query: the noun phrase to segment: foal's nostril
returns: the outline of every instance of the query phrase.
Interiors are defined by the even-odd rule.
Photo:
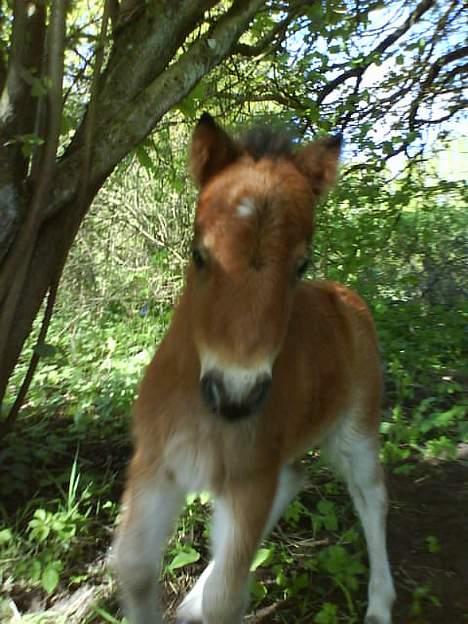
[[[249,394],[246,402],[250,412],[254,412],[259,410],[266,398],[272,383],[271,376],[266,375],[259,379]]]
[[[211,370],[203,375],[200,381],[200,386],[202,398],[207,406],[213,413],[217,414],[230,421],[235,421],[252,415],[260,410],[266,398],[271,385],[271,376],[267,374],[258,377],[254,385],[249,388],[243,397],[240,393],[238,388],[234,391],[225,385],[226,382],[221,372]]]
[[[200,381],[201,391],[202,397],[209,408],[214,412],[218,413],[220,410],[223,402],[224,392],[222,379],[220,375],[213,372],[209,372],[202,377]]]

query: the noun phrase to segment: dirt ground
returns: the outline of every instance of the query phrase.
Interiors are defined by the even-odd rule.
[[[395,624],[462,624],[468,622],[468,464],[464,462],[447,462],[436,466],[420,465],[411,476],[389,476],[389,489],[391,500],[391,510],[389,518],[389,548],[394,570],[398,596],[395,612]],[[411,616],[412,590],[419,586],[430,587],[430,593],[438,599],[441,605],[434,604],[429,600],[423,600],[421,616]],[[434,536],[438,543],[438,552],[430,552],[427,537]]]
[[[397,591],[397,600],[394,611],[394,624],[468,624],[468,462],[464,460],[433,465],[426,463],[417,465],[410,475],[388,475],[387,479],[391,505],[388,524],[388,545]],[[250,619],[253,624],[277,624],[281,623],[302,624],[313,624],[313,617],[298,616],[291,600],[287,603],[273,605]]]

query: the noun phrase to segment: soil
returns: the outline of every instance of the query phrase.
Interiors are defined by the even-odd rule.
[[[390,509],[388,521],[388,546],[397,592],[397,600],[394,610],[394,624],[468,624],[468,463],[464,461],[440,463],[436,465],[425,463],[417,464],[409,475],[388,474],[387,481],[390,498]],[[297,614],[297,607],[292,600],[282,604],[270,605],[249,620],[255,624],[313,624],[315,615],[305,616]],[[331,600],[343,603],[342,598],[338,595]],[[365,604],[365,594],[361,597]]]
[[[398,596],[395,611],[395,624],[464,624],[468,621],[468,466],[465,462],[452,462],[431,466],[426,464],[418,466],[411,476],[390,476],[388,485],[391,499],[391,510],[389,516],[389,550],[394,570]],[[422,612],[419,616],[411,613],[414,591],[419,587],[427,587],[440,604],[434,604],[430,599],[423,600]],[[437,552],[430,552],[428,536],[436,537],[438,547]]]

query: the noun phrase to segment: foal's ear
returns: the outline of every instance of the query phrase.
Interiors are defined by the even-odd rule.
[[[298,167],[306,176],[309,180],[314,190],[321,196],[325,194],[335,183],[337,176],[339,160],[342,142],[342,134],[338,135],[323,137],[316,140],[299,150],[295,156],[295,160]]]
[[[240,154],[240,149],[237,145],[221,127],[217,125],[213,118],[206,111],[202,115],[194,131],[192,139],[190,157],[190,169],[195,182],[199,187],[203,187],[209,179],[235,160]]]

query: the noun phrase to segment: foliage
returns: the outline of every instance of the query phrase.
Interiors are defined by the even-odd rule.
[[[176,194],[160,185],[159,175],[134,160],[117,172],[102,195],[102,205],[91,213],[68,266],[44,357],[24,410],[22,436],[9,436],[0,461],[11,469],[0,472],[0,489],[12,503],[3,507],[0,540],[3,581],[15,597],[19,592],[61,595],[86,582],[105,583],[108,575],[95,561],[96,543],[103,553],[117,513],[122,470],[128,458],[128,417],[141,372],[164,333],[179,288],[190,240],[190,194]],[[344,171],[341,187],[319,211],[311,273],[345,281],[364,293],[376,317],[386,370],[387,395],[383,425],[383,456],[390,469],[405,475],[414,470],[414,458],[453,458],[458,444],[467,440],[464,387],[466,340],[466,275],[460,258],[466,218],[464,185],[431,182],[432,193],[417,185],[428,178],[413,169],[411,181],[403,177],[388,187],[376,176],[363,182],[363,173]],[[255,575],[251,594],[260,608],[267,600],[293,600],[317,622],[358,621],[366,578],[363,539],[348,502],[343,508],[343,490],[315,460],[310,467],[312,483],[320,483],[320,498],[294,500],[285,515],[285,535],[305,532],[310,542],[269,541],[261,547],[252,565]],[[209,495],[188,498],[188,507],[169,546],[165,561],[165,576],[176,584],[181,575],[197,575],[208,555],[209,536],[204,524],[210,505]],[[439,599],[428,586],[411,586],[413,613],[422,613]],[[116,605],[101,601],[97,614],[110,622],[117,614]],[[439,553],[440,544],[436,534],[424,537],[427,553]],[[131,198],[138,210],[127,213],[118,210],[122,197]],[[33,345],[32,339],[12,386],[13,396]],[[307,599],[312,577],[316,593]],[[411,187],[411,201],[404,193]],[[174,162],[184,163],[180,153]]]
[[[6,398],[6,412],[13,405],[34,352],[42,357],[15,432],[9,432],[0,451],[0,552],[0,620],[11,617],[12,601],[23,612],[38,603],[40,614],[28,614],[29,621],[71,622],[52,607],[83,585],[103,588],[80,622],[122,621],[104,560],[118,512],[124,469],[130,453],[129,418],[141,373],[163,335],[182,284],[190,243],[195,192],[185,171],[188,133],[202,110],[209,109],[235,128],[255,122],[285,125],[297,140],[338,129],[345,132],[344,165],[340,185],[318,212],[310,276],[340,280],[357,289],[367,300],[376,319],[385,368],[386,401],[384,406],[382,455],[389,470],[410,477],[418,462],[455,459],[460,443],[468,443],[466,388],[468,263],[466,189],[459,163],[467,144],[458,142],[449,175],[441,175],[440,157],[455,145],[450,138],[460,114],[462,58],[467,53],[460,36],[461,4],[454,2],[390,2],[330,0],[326,2],[265,2],[226,53],[224,62],[212,60],[171,98],[165,110],[156,107],[163,99],[154,57],[142,54],[157,26],[148,3],[122,14],[105,40],[94,145],[96,157],[89,185],[96,190],[113,170],[86,216],[65,268],[47,340],[35,345],[40,329],[37,319],[12,378]],[[294,602],[297,621],[331,624],[360,621],[365,590],[365,556],[361,533],[342,489],[312,453],[306,460],[312,484],[287,510],[279,534],[262,544],[252,565],[254,606]],[[58,153],[57,187],[50,192],[56,215],[48,215],[44,230],[68,212],[82,215],[75,221],[58,221],[60,235],[78,228],[86,210],[78,201],[82,172],[81,150],[99,44],[100,7],[76,0],[68,5],[65,73]],[[181,594],[208,559],[209,530],[204,527],[211,503],[207,494],[189,497],[186,510],[168,547],[164,566],[168,592]],[[232,13],[229,2],[202,3],[212,7],[193,20],[193,27],[163,68],[175,66]],[[23,128],[9,145],[31,168],[47,139]],[[439,600],[431,585],[405,580],[411,594],[411,616],[420,617]],[[9,3],[0,6],[0,84],[13,22]],[[51,85],[34,73],[30,87],[34,99],[45,98]],[[422,535],[424,551],[436,558],[440,552],[440,535]],[[7,229],[0,231],[0,256],[12,239],[2,238]],[[52,238],[44,248],[54,251],[63,239]],[[30,282],[39,280],[41,263],[37,261]],[[127,41],[136,44],[129,59],[124,56]],[[45,279],[36,309],[51,282]],[[68,203],[59,203],[62,191]]]

